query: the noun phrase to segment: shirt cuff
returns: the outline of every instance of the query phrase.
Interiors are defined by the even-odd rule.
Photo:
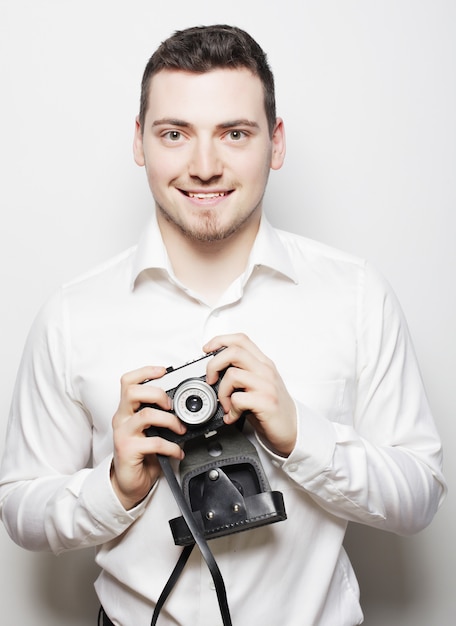
[[[86,479],[82,487],[82,491],[81,496],[86,508],[98,522],[117,536],[127,528],[142,515],[145,510],[155,488],[155,485],[144,499],[140,503],[130,510],[125,509],[118,498],[114,490],[110,479],[112,459],[112,455],[109,455],[97,466],[90,472],[90,478]]]

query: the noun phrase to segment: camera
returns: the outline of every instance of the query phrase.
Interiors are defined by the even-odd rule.
[[[172,408],[169,412],[175,414],[187,427],[187,432],[183,435],[179,435],[165,428],[151,427],[145,430],[146,436],[154,436],[158,435],[174,442],[183,443],[198,436],[206,435],[224,425],[223,419],[224,411],[218,400],[218,387],[225,371],[221,373],[219,378],[214,385],[208,385],[205,374],[207,359],[217,354],[220,350],[206,354],[202,357],[176,368],[168,367],[165,374],[162,378],[146,381],[142,384],[152,384],[163,389],[172,400]],[[159,409],[156,405],[142,404],[140,408],[148,405]]]
[[[226,425],[223,420],[224,412],[218,400],[218,388],[226,370],[220,373],[218,381],[213,385],[207,384],[205,375],[207,359],[215,355],[217,350],[177,368],[169,367],[162,378],[144,382],[163,388],[173,401],[173,407],[169,412],[174,414],[188,427],[185,435],[179,435],[165,428],[151,426],[144,431],[147,436],[159,436],[180,444],[185,449],[185,456],[179,467],[181,482],[173,492],[181,507],[187,508],[207,540],[285,520],[286,515],[282,492],[271,491],[267,477],[255,446],[242,432],[245,415],[234,425]],[[190,545],[195,542],[184,516],[169,521],[170,526],[176,545]],[[167,458],[163,456],[160,460],[163,469],[167,466]],[[166,474],[171,486],[175,481],[174,475]],[[159,408],[155,405],[142,404]]]

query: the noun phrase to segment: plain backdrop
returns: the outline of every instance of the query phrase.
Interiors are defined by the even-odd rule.
[[[272,173],[265,203],[268,217],[275,224],[367,258],[389,279],[406,313],[428,394],[444,444],[449,496],[430,527],[415,537],[403,538],[355,525],[349,531],[346,543],[361,583],[362,601],[368,626],[449,626],[455,623],[455,437],[456,313],[455,290],[456,248],[456,2],[452,0],[250,0],[171,2],[144,0],[0,0],[0,202],[1,214],[0,433],[1,449],[16,371],[28,329],[40,305],[62,283],[135,242],[152,205],[143,171],[133,163],[131,145],[142,71],[153,49],[175,29],[223,21],[246,28],[267,51],[276,79],[279,114],[285,119],[289,152],[283,170]],[[96,573],[90,551],[55,556],[29,553],[14,545],[0,524],[0,619],[2,626],[94,626],[98,606],[91,586]]]

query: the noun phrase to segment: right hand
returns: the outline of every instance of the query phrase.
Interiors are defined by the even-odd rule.
[[[114,453],[111,471],[111,480],[114,491],[126,510],[132,508],[145,498],[161,473],[160,467],[156,454],[160,454],[181,460],[185,454],[179,445],[159,437],[147,437],[143,431],[151,426],[164,427],[180,435],[185,433],[185,427],[175,415],[168,412],[172,407],[171,400],[164,390],[154,386],[140,384],[146,380],[161,378],[167,370],[163,367],[149,366],[127,373],[121,377],[121,397],[119,406],[112,420],[113,431]],[[147,407],[139,408],[144,403],[157,405],[163,409]]]

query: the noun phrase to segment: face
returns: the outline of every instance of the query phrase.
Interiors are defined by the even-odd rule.
[[[260,215],[263,196],[270,169],[280,169],[286,152],[282,120],[277,120],[272,139],[269,135],[261,81],[248,70],[244,69],[219,69],[201,74],[164,70],[155,75],[151,82],[148,108],[143,129],[136,123],[134,150],[136,163],[145,167],[150,188],[156,203],[157,215],[162,232],[173,232],[197,242],[220,241],[247,228],[257,229]]]

